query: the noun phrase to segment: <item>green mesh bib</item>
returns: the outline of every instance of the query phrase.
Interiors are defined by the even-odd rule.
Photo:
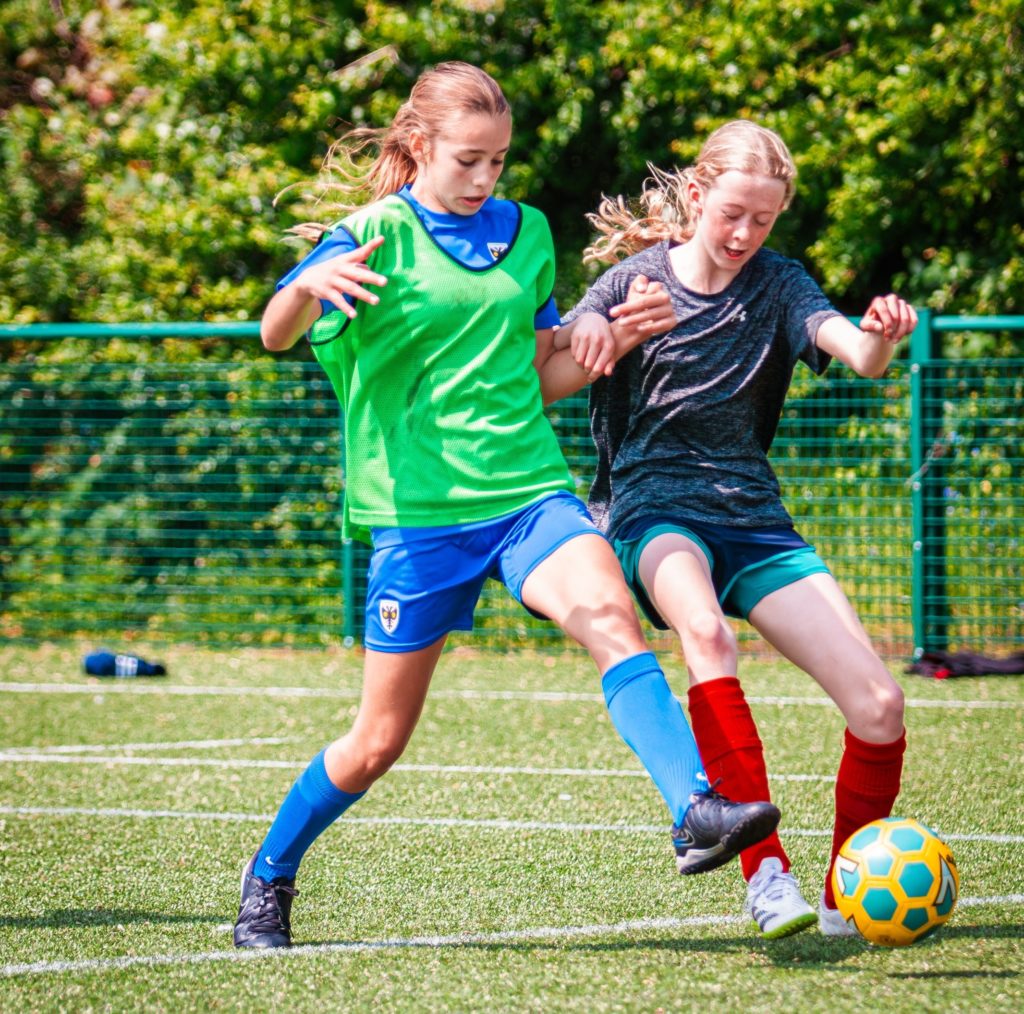
[[[338,222],[361,243],[383,233],[386,242],[371,255],[367,265],[388,278],[376,307],[359,301],[355,321],[335,310],[314,323],[309,336],[314,352],[330,379],[345,412],[345,480],[344,535],[368,540],[368,527],[451,525],[489,519],[514,511],[549,491],[573,488],[567,467],[543,410],[539,381],[532,363],[535,351],[534,314],[550,298],[554,277],[554,255],[549,228],[541,212],[520,204],[521,222],[516,237],[500,260],[484,269],[467,268],[442,251],[405,200],[392,195]]]

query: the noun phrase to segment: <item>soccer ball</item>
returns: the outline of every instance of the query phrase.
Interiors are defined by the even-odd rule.
[[[913,819],[890,817],[868,823],[852,835],[841,847],[832,870],[832,882],[837,908],[847,922],[852,923],[863,937],[871,943],[886,947],[906,946],[930,934],[950,918],[958,897],[959,879],[954,857],[946,844],[929,828]]]

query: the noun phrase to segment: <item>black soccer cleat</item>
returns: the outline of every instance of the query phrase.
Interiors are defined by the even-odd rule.
[[[252,873],[258,853],[248,863],[242,874],[240,908],[234,929],[234,943],[236,947],[261,948],[291,947],[290,912],[293,898],[298,894],[294,879],[277,878],[269,884]]]
[[[690,794],[690,805],[680,826],[673,826],[671,831],[678,870],[681,875],[697,874],[715,869],[725,864],[746,848],[764,839],[777,828],[781,814],[777,807],[769,802],[735,803],[711,789]]]

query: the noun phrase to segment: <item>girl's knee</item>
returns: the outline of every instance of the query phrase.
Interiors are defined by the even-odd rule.
[[[722,616],[711,610],[705,609],[693,613],[687,618],[685,630],[680,632],[685,650],[694,651],[703,657],[714,656],[724,659],[735,660],[738,651],[736,638],[732,629]]]
[[[892,739],[898,738],[904,727],[905,701],[904,693],[901,687],[893,681],[885,689],[882,696],[881,708],[883,712],[886,729],[894,732]]]
[[[586,615],[572,616],[563,629],[574,636],[593,653],[594,649],[604,645],[618,645],[626,654],[648,650],[642,628],[631,601],[627,596],[610,594],[595,599],[587,604]]]
[[[406,743],[406,738],[397,734],[388,734],[385,729],[352,745],[349,760],[351,766],[358,769],[362,781],[369,783],[375,781],[387,773],[403,754]]]
[[[883,743],[893,741],[899,738],[904,728],[905,703],[903,689],[889,676],[887,679],[871,686],[858,696],[855,716],[848,716],[848,724],[855,735],[867,741]]]

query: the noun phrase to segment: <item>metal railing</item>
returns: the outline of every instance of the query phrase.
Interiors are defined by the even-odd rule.
[[[257,345],[257,323],[0,325],[4,365],[0,388],[0,634],[37,640],[73,636],[253,644],[318,644],[359,638],[367,552],[339,538],[338,516],[343,490],[339,409],[326,377],[304,347],[274,358]],[[1024,598],[1019,527],[1024,438],[1020,421],[1024,359],[946,359],[942,336],[959,331],[1024,331],[1024,317],[943,317],[923,313],[906,351],[882,381],[865,381],[834,365],[823,379],[799,371],[771,452],[787,504],[802,532],[830,564],[883,653],[896,657],[939,647],[967,647],[986,652],[1020,644]],[[526,615],[498,585],[487,585],[470,643],[498,647],[561,642],[560,633]],[[595,464],[584,395],[555,404],[549,413],[582,495]]]

